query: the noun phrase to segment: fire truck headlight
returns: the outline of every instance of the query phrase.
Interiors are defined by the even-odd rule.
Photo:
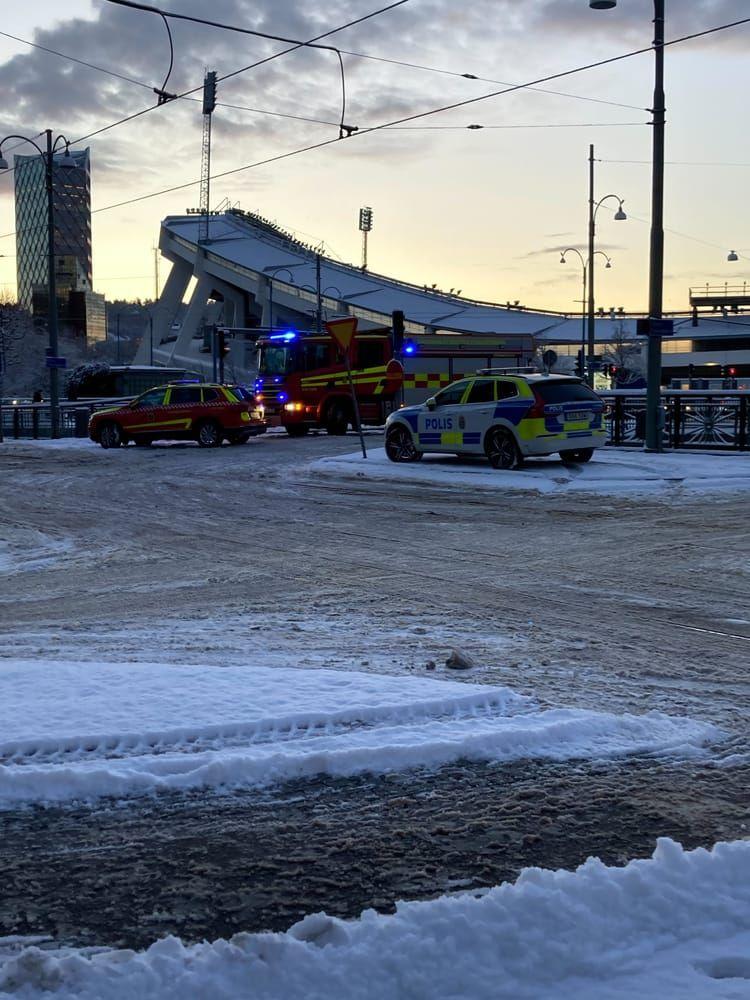
[[[289,412],[301,412],[304,408],[304,404],[300,402],[290,402],[285,404],[284,409]]]

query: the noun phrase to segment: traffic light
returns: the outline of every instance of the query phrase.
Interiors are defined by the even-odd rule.
[[[575,369],[576,375],[580,378],[584,378],[585,374],[584,353],[583,349],[579,349],[577,353],[577,357]]]
[[[398,356],[402,351],[404,343],[404,335],[405,331],[404,324],[404,313],[400,310],[394,310],[392,313],[392,324],[393,352],[394,356]]]
[[[218,358],[223,359],[231,351],[231,345],[228,340],[225,329],[217,329],[216,334],[216,352]]]

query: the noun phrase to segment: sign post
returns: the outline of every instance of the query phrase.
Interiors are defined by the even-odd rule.
[[[350,358],[351,346],[355,338],[357,329],[357,317],[347,317],[329,321],[325,323],[326,330],[342,350],[346,366],[348,380],[352,398],[353,410],[360,440],[363,457],[367,458],[366,450],[359,410],[358,402],[352,377]]]

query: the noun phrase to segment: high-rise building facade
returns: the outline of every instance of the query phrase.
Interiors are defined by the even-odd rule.
[[[61,166],[62,153],[56,154],[53,161],[54,246],[58,309],[61,321],[65,322],[71,292],[92,292],[92,271],[90,153],[86,150],[71,152],[75,167]],[[36,156],[15,156],[15,200],[18,301],[21,306],[42,318],[46,316],[48,297],[48,213],[44,158]]]

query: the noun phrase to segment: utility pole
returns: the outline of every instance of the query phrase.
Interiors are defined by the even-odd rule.
[[[50,355],[54,358],[58,358],[58,322],[56,292],[55,253],[54,194],[52,131],[48,128],[45,132],[46,137],[45,172],[47,198],[48,220],[48,334]],[[55,439],[59,438],[59,370],[55,367],[50,367],[50,407],[51,437]]]
[[[652,174],[652,214],[650,244],[649,303],[649,319],[661,319],[663,306],[663,252],[664,242],[663,219],[665,122],[664,63],[665,0],[654,0],[654,37],[655,75],[653,105]],[[647,358],[646,436],[645,448],[650,451],[661,451],[663,447],[662,435],[661,374],[662,349],[661,334],[650,332],[648,337]]]
[[[201,221],[199,227],[199,242],[207,242],[209,231],[210,168],[211,140],[211,120],[216,101],[216,91],[217,75],[215,71],[205,73],[202,110],[203,114],[203,126],[200,187],[200,199]]]
[[[593,388],[594,380],[594,363],[596,350],[595,339],[595,307],[594,274],[595,213],[594,200],[594,147],[592,143],[589,148],[589,207],[588,230],[588,258],[586,270],[588,283],[588,314],[586,376],[589,385]]]

